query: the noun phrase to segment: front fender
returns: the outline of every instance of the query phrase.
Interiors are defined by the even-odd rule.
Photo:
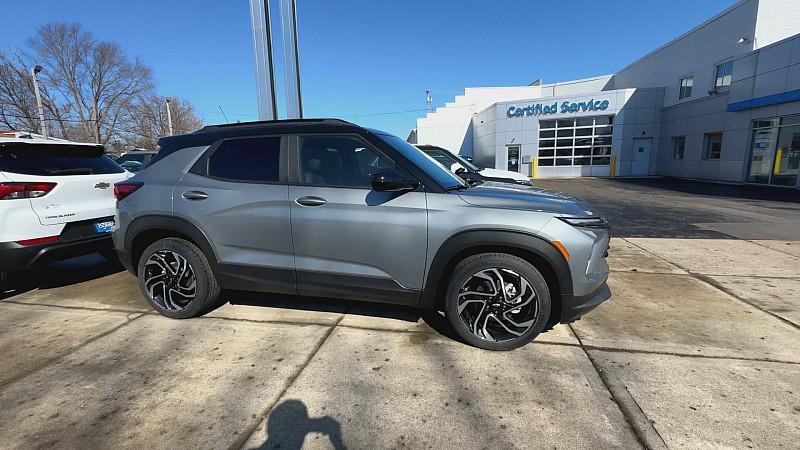
[[[471,230],[458,233],[448,238],[437,250],[428,268],[420,306],[426,308],[434,308],[437,295],[445,289],[447,280],[442,279],[450,273],[457,262],[469,255],[484,251],[503,251],[503,249],[510,249],[520,256],[539,260],[530,262],[537,264],[545,264],[551,271],[558,285],[558,291],[562,297],[567,296],[571,297],[573,293],[571,272],[567,262],[553,244],[536,235],[519,231],[499,230]]]

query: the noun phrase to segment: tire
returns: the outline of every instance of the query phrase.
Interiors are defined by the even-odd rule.
[[[138,263],[138,276],[140,289],[145,298],[156,311],[167,317],[181,319],[196,317],[204,314],[218,305],[220,294],[220,288],[212,271],[210,263],[202,251],[192,243],[178,238],[164,238],[148,246],[142,254]]]
[[[457,264],[449,281],[445,302],[445,313],[450,324],[459,336],[469,344],[482,349],[501,351],[513,350],[529,343],[544,330],[550,316],[551,301],[549,288],[541,273],[532,265],[519,257],[502,253],[483,253],[466,258]],[[498,292],[499,284],[504,287]]]

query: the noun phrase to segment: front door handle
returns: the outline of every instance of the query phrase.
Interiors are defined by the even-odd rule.
[[[204,200],[208,198],[208,194],[204,192],[200,191],[187,191],[182,194],[182,197],[188,200]]]
[[[328,202],[324,199],[319,197],[311,196],[304,196],[306,197],[301,197],[295,200],[296,203],[302,206],[323,206]]]

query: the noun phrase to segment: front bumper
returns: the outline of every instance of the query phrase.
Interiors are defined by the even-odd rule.
[[[576,321],[583,315],[592,310],[603,302],[611,298],[611,291],[605,282],[594,291],[586,295],[580,296],[566,295],[562,296],[561,315],[560,323],[570,323]]]
[[[10,272],[27,269],[56,261],[97,252],[105,251],[113,249],[113,245],[110,234],[66,242],[60,242],[38,245],[21,245],[14,242],[8,242],[0,243],[0,272]]]

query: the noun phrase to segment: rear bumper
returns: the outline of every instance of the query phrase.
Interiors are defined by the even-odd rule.
[[[52,262],[92,253],[114,249],[110,234],[68,242],[58,242],[49,244],[24,246],[13,242],[0,243],[0,272],[10,272],[27,269]]]
[[[611,298],[611,291],[605,282],[594,291],[584,296],[578,296],[566,295],[562,296],[561,315],[560,323],[568,323],[573,322],[599,305],[603,302]]]

